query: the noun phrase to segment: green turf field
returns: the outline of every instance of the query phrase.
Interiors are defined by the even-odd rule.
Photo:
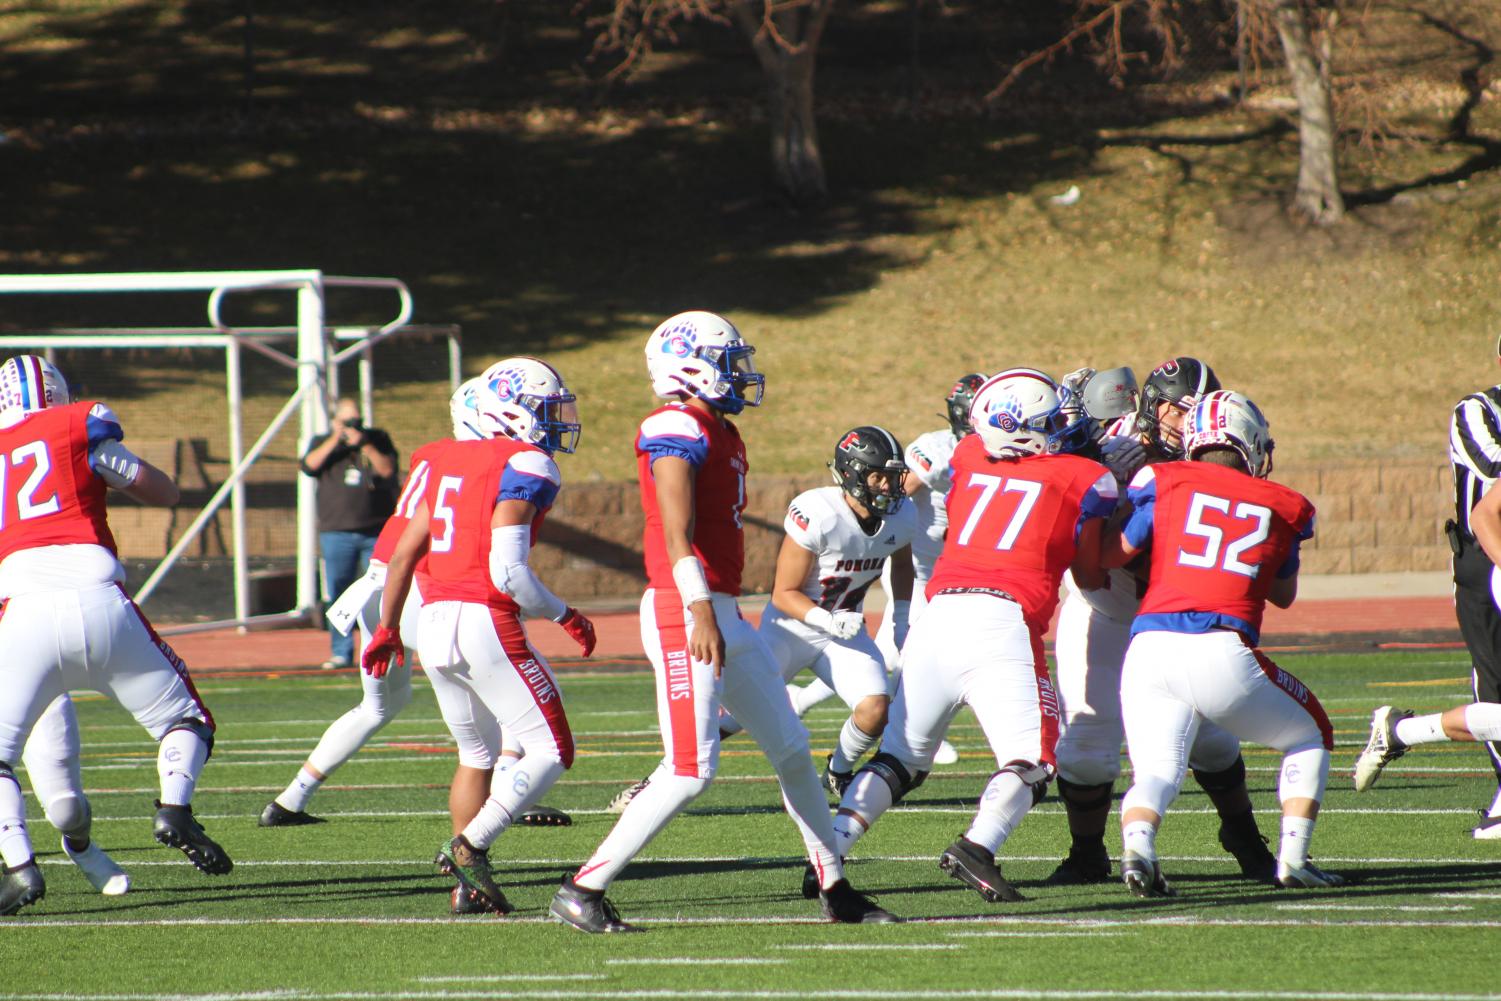
[[[1394,764],[1371,792],[1356,797],[1348,777],[1372,708],[1388,701],[1432,711],[1467,701],[1467,660],[1445,653],[1283,656],[1280,661],[1318,692],[1335,721],[1337,741],[1330,793],[1315,839],[1315,858],[1355,884],[1337,891],[1294,893],[1245,884],[1216,845],[1213,812],[1191,781],[1159,838],[1165,870],[1182,894],[1169,902],[1137,902],[1119,885],[1055,889],[1040,884],[1068,844],[1062,808],[1050,795],[1003,849],[1003,867],[1031,899],[1022,905],[990,905],[937,870],[936,855],[963,829],[992,765],[972,717],[962,713],[950,735],[961,752],[859,843],[850,877],[892,911],[921,921],[871,928],[828,926],[799,894],[800,842],[762,762],[742,736],[726,745],[720,782],[662,834],[610,893],[626,919],[646,924],[647,935],[590,938],[544,919],[545,906],[561,874],[584,860],[614,820],[602,809],[619,788],[649,771],[660,752],[648,675],[566,674],[563,683],[580,750],[576,767],[545,799],[576,816],[571,829],[513,829],[492,850],[503,885],[520,911],[508,918],[448,916],[448,886],[429,861],[447,835],[446,784],[454,759],[429,690],[420,683],[412,706],[328,784],[311,806],[333,822],[310,828],[259,830],[255,815],[292,775],[327,723],[357,699],[351,676],[205,680],[199,687],[220,720],[220,740],[197,797],[198,815],[238,862],[232,876],[211,880],[150,839],[155,747],[117,707],[91,696],[78,702],[97,837],[134,876],[126,897],[101,898],[64,859],[34,800],[27,802],[49,889],[45,901],[0,924],[0,998],[439,998],[909,997],[1434,998],[1494,997],[1486,963],[1501,935],[1501,842],[1471,839],[1473,809],[1487,802],[1493,784],[1482,752],[1472,746],[1428,745]],[[1253,747],[1246,754],[1263,831],[1276,832],[1275,755]],[[843,717],[827,703],[808,717],[820,762]]]

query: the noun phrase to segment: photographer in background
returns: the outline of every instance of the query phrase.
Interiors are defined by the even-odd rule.
[[[366,569],[378,534],[394,508],[399,486],[397,478],[397,453],[388,434],[377,428],[364,428],[356,401],[342,397],[335,406],[328,435],[314,437],[299,466],[304,474],[317,478],[317,514],[325,602],[339,595]],[[353,665],[354,636],[331,631],[331,658],[321,666],[329,670]]]

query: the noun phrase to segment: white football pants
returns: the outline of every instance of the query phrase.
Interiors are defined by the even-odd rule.
[[[888,687],[885,662],[875,643],[864,629],[849,640],[835,638],[786,615],[769,604],[762,615],[759,629],[786,683],[806,668],[834,691],[847,706],[853,709],[863,699],[872,696],[886,696]]]
[[[64,834],[80,838],[89,832],[91,811],[82,787],[80,759],[81,746],[76,713],[71,699],[64,694],[53,701],[38,719],[27,740],[22,758],[31,786],[50,823]]]

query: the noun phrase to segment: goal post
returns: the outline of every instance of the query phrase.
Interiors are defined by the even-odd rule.
[[[145,605],[179,561],[208,534],[222,533],[218,515],[227,508],[229,542],[225,544],[232,583],[232,607],[219,618],[161,626],[162,633],[309,622],[319,605],[315,479],[293,473],[293,544],[275,546],[291,550],[293,583],[290,607],[268,612],[254,608],[250,562],[256,546],[248,525],[248,490],[251,471],[296,417],[295,458],[304,454],[312,438],[328,431],[329,401],[339,395],[341,364],[355,367],[359,406],[367,424],[375,424],[376,351],[383,345],[400,359],[400,374],[415,385],[422,400],[440,393],[444,402],[461,379],[461,341],[457,327],[411,324],[412,298],[406,284],[395,278],[335,276],[306,270],[19,275],[0,275],[0,295],[38,295],[207,293],[207,326],[72,327],[56,325],[0,333],[0,356],[23,351],[55,356],[66,351],[74,367],[88,367],[87,353],[123,352],[138,361],[153,350],[190,358],[189,366],[166,370],[157,380],[168,385],[165,407],[154,419],[178,431],[205,430],[171,408],[170,382],[199,380],[198,396],[213,388],[203,380],[207,366],[190,362],[205,349],[223,354],[224,472],[205,502],[185,529],[169,524],[165,534],[173,540],[135,595]],[[376,325],[330,327],[327,322],[328,289],[365,290],[396,295],[395,315]],[[290,326],[236,327],[224,320],[225,301],[231,295],[292,293],[295,322]],[[404,427],[407,448],[435,436],[431,419]],[[247,448],[247,386],[251,389],[262,430]],[[99,364],[99,383],[110,383],[114,367]],[[140,434],[142,429],[127,423],[127,433]],[[97,395],[121,411],[107,393]],[[437,426],[446,428],[446,405]]]

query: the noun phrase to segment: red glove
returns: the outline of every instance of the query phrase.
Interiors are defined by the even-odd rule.
[[[366,647],[362,657],[362,667],[372,677],[383,678],[393,663],[397,666],[404,665],[404,645],[398,629],[378,627]]]
[[[582,647],[582,655],[587,658],[594,650],[596,643],[596,636],[594,623],[575,608],[569,607],[562,618],[558,621],[562,628]]]

